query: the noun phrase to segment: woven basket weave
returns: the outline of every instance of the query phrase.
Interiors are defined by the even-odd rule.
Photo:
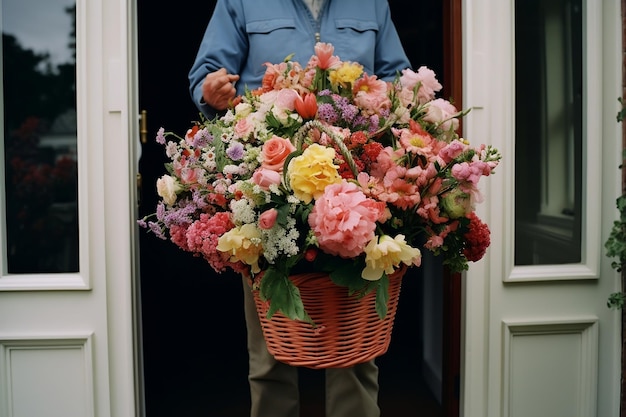
[[[291,365],[316,369],[329,368],[344,368],[368,361],[385,353],[388,349],[399,298],[401,283],[405,270],[403,269],[389,276],[389,295],[387,315],[381,321],[375,309],[375,291],[361,298],[349,296],[346,288],[335,285],[326,274],[312,273],[294,275],[289,278],[299,289],[305,309],[315,324],[290,319],[279,312],[275,313],[271,319],[267,319],[268,304],[260,299],[259,290],[253,290],[254,299],[262,327],[268,350],[277,360]]]

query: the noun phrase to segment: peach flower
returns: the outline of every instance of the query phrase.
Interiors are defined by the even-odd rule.
[[[262,161],[262,167],[268,170],[272,170],[278,172],[282,172],[283,168],[284,162],[289,154],[296,150],[296,149],[290,141],[281,137],[275,135],[263,144],[261,153]]]
[[[321,70],[336,68],[340,64],[340,60],[337,56],[333,56],[334,51],[334,47],[332,44],[319,42],[315,46],[315,56],[311,58]]]

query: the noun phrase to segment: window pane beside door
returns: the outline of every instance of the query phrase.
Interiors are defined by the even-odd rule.
[[[581,261],[582,175],[582,104],[583,100],[582,59],[582,0],[516,0],[515,41],[516,55],[515,171],[515,265],[536,265],[577,263]]]
[[[2,0],[0,4],[2,20],[2,90],[5,211],[6,261],[8,273],[57,273],[78,271],[77,151],[75,51],[75,2],[71,0]]]

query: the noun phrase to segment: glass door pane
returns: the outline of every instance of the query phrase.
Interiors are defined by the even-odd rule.
[[[2,87],[4,184],[5,244],[8,273],[56,273],[78,272],[77,144],[76,105],[75,24],[75,2],[71,0],[0,0],[2,33]]]
[[[582,175],[583,171],[583,87],[582,0],[517,0],[515,12],[516,99],[515,198],[516,227],[515,234],[515,265],[564,264],[581,262]]]

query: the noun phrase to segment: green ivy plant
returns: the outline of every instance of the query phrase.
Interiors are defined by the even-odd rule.
[[[624,278],[623,272],[626,265],[626,193],[623,189],[623,194],[616,199],[616,203],[619,214],[619,220],[614,221],[609,237],[605,243],[606,255],[610,258],[618,258],[610,264],[615,270],[622,273],[622,282]],[[626,302],[626,294],[622,292],[617,292],[610,294],[607,304],[609,308],[623,309]],[[622,98],[620,97],[618,100],[622,106],[621,110],[617,113],[617,119],[618,123],[623,122],[626,115],[626,109]],[[626,160],[626,151],[622,149],[622,160]],[[618,167],[623,171],[623,163]]]

